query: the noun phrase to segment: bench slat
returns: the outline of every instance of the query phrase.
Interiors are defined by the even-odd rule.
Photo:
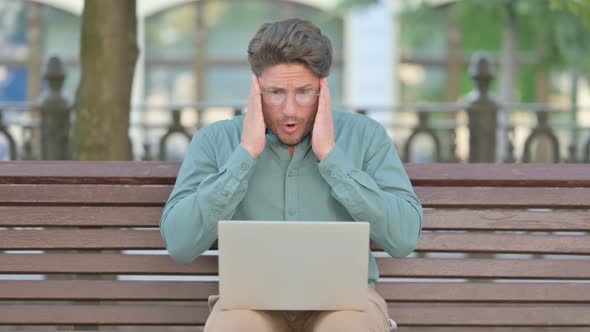
[[[0,166],[0,183],[27,184],[151,184],[166,184],[173,185],[180,166],[180,162],[126,161],[91,162],[79,161],[19,161],[17,162],[3,162]]]
[[[590,187],[590,176],[586,164],[560,164],[558,168],[550,164],[533,163],[529,164],[479,164],[475,166],[471,164],[451,164],[437,163],[435,164],[404,164],[405,168],[415,186],[559,186]],[[123,184],[149,183],[156,184],[173,184],[180,167],[180,162],[135,162],[129,161],[119,162],[115,161],[111,162],[47,161],[19,161],[17,162],[3,162],[0,168],[0,183],[70,183],[77,184],[86,183]]]
[[[583,208],[590,207],[590,188],[519,188],[483,187],[416,187],[415,189],[424,207],[516,207],[539,208]],[[55,185],[41,184],[37,185],[0,185],[0,201],[2,205],[19,204],[62,204],[71,205],[90,204],[129,205],[151,206],[156,205],[164,206],[173,186],[161,185],[138,186],[132,185]]]
[[[590,231],[590,210],[562,210],[538,211],[495,209],[470,210],[460,209],[425,209],[423,230],[517,230],[540,231]],[[100,227],[158,227],[163,207],[88,206],[0,206],[0,227],[48,227],[53,226]]]
[[[50,300],[131,301],[206,301],[209,295],[218,294],[218,283],[211,281],[113,281],[91,280],[55,280],[25,281],[9,280],[0,282],[0,300],[25,300],[46,301]],[[550,303],[590,303],[590,283],[502,283],[468,282],[464,283],[450,282],[377,282],[376,290],[388,301],[399,302],[445,302]]]
[[[0,325],[130,325],[203,325],[208,315],[209,311],[206,304],[196,305],[126,305],[57,305],[0,305]]]
[[[492,230],[509,231],[513,230],[517,231],[521,230],[534,231],[590,231],[590,210],[554,210],[546,211],[508,210],[504,209],[500,210],[487,209],[477,210],[451,209],[425,209],[423,227],[424,230]]]
[[[34,185],[30,184],[22,185],[0,185],[0,201],[3,205],[16,204],[54,204],[70,205],[93,204],[126,205],[152,206],[154,205],[163,206],[172,190],[172,186],[166,185],[79,185],[54,184],[52,185],[44,184]]]
[[[179,306],[107,305],[0,305],[0,325],[165,325],[200,325],[204,324],[208,311],[205,305]],[[464,306],[442,307],[427,307],[418,306],[410,307],[389,308],[389,313],[397,322],[401,326],[550,326],[590,326],[590,317],[587,306],[558,307],[554,306],[516,307],[468,307]]]
[[[186,275],[217,275],[218,271],[217,256],[202,256],[196,259],[193,264],[187,266],[174,262],[168,255],[131,255],[103,253],[99,254],[0,254],[0,273],[11,274],[47,274],[64,273],[91,274],[125,274]]]
[[[590,303],[590,284],[565,282],[555,283],[545,283],[541,282],[529,283],[517,282],[513,283],[505,282],[500,283],[478,282],[377,282],[376,289],[387,301],[400,302],[489,302],[506,303],[517,302],[522,303],[526,302],[539,303],[547,302],[566,303]]]
[[[519,306],[513,307],[411,307],[404,306],[397,308],[389,308],[390,317],[393,317],[400,326],[527,326],[531,327],[540,326],[590,326],[590,315],[588,315],[589,306],[553,307],[548,306],[525,307]]]
[[[405,168],[414,186],[488,186],[511,187],[590,187],[590,174],[587,164],[561,164],[557,167],[553,164],[534,163],[528,164],[471,164],[454,164],[435,163],[431,164],[406,164]]]
[[[586,208],[590,207],[590,188],[520,188],[516,187],[512,188],[500,187],[414,187],[424,207],[510,207],[514,208],[518,207],[535,208]]]
[[[481,233],[472,232],[464,233],[446,233],[425,231],[421,235],[418,245],[417,251],[422,252],[509,253],[567,254],[590,254],[590,235],[537,235],[533,234]],[[158,230],[114,230],[110,229],[92,230],[84,230],[73,229],[69,230],[3,230],[0,250],[63,249],[164,249],[164,243]],[[373,250],[381,250],[376,245],[372,243]]]
[[[210,295],[219,293],[218,282],[206,281],[138,281],[69,280],[5,280],[0,283],[0,300],[37,300],[41,301],[54,300],[82,300],[141,301],[206,301]]]
[[[531,279],[590,279],[590,265],[586,259],[551,259],[535,260],[513,259],[456,259],[408,258],[404,259],[376,258],[382,277],[450,278],[500,278]],[[136,255],[108,254],[0,254],[0,273],[7,274],[47,274],[64,273],[89,274],[130,274],[179,275],[216,275],[218,270],[217,256],[201,256],[193,264],[186,266],[180,265],[165,255]]]
[[[590,279],[590,265],[588,260],[580,259],[581,260],[541,259],[536,260],[520,259],[437,259],[430,258],[397,260],[384,258],[376,258],[381,277],[456,278],[498,278],[521,279]]]
[[[32,227],[36,226],[43,227],[57,226],[98,227],[102,226],[111,227],[159,227],[159,223],[163,208],[159,206],[155,207],[145,206],[147,207],[103,206],[0,206],[0,226],[9,227]]]

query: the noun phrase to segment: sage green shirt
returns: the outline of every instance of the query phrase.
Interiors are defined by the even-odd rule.
[[[191,141],[173,190],[164,209],[160,229],[169,253],[178,262],[188,264],[211,247],[217,236],[218,220],[350,221],[366,221],[370,223],[370,238],[393,257],[405,257],[414,250],[418,240],[422,221],[422,209],[392,142],[383,126],[366,116],[342,112],[333,112],[336,146],[320,163],[311,148],[311,134],[296,146],[293,157],[289,155],[288,148],[268,130],[266,150],[255,159],[240,145],[243,116],[210,124],[198,132]],[[372,285],[379,275],[374,256],[369,252],[369,281]]]

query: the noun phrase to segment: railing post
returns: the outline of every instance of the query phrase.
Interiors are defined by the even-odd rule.
[[[472,56],[469,71],[470,75],[475,84],[475,88],[470,94],[467,100],[467,110],[469,121],[469,162],[496,162],[496,148],[497,115],[499,107],[499,104],[489,92],[490,85],[494,77],[494,70],[490,56],[485,53],[477,53]]]
[[[62,94],[63,85],[66,75],[63,63],[58,57],[54,56],[48,60],[43,77],[46,82],[38,104],[41,114],[41,133],[42,155],[42,160],[65,160],[70,159],[70,146],[69,142],[70,126],[70,107],[69,103]]]
[[[159,149],[159,160],[166,160],[167,152],[167,142],[170,136],[174,134],[180,134],[186,137],[186,138],[189,143],[192,137],[191,134],[187,132],[186,128],[184,128],[181,122],[181,109],[176,109],[171,111],[172,122],[168,129],[167,133],[160,139]]]
[[[7,143],[8,153],[9,160],[16,160],[17,158],[17,149],[16,144],[14,139],[6,127],[3,122],[3,111],[4,110],[0,109],[0,136],[4,136],[6,143]],[[2,161],[2,158],[0,158],[0,161]]]

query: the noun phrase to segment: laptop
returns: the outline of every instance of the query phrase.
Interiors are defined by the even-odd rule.
[[[255,221],[219,221],[218,231],[220,307],[224,309],[279,310],[365,310],[368,306],[369,223],[364,222],[329,222]]]

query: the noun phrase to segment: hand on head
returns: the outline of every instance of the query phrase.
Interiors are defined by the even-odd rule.
[[[247,111],[243,124],[243,128],[241,141],[241,145],[249,152],[252,157],[257,158],[264,150],[266,143],[266,127],[263,116],[262,109],[260,89],[257,76],[253,73],[252,75],[250,92],[248,100]]]
[[[312,137],[312,148],[318,159],[323,160],[331,151],[335,146],[334,128],[331,104],[331,98],[327,78],[320,78],[320,94],[318,102],[318,107],[313,128]]]

